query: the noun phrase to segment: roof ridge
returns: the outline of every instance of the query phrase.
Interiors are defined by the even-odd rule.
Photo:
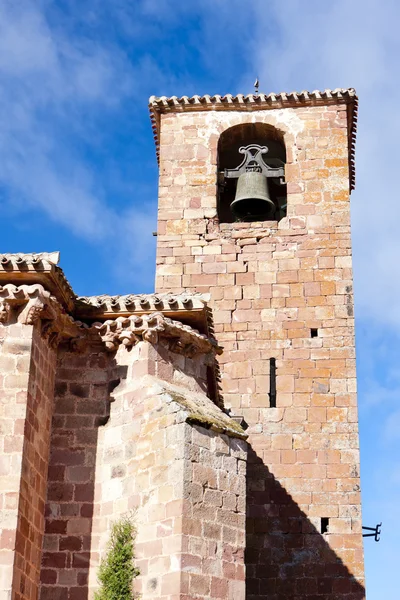
[[[339,88],[331,89],[327,88],[324,90],[320,90],[306,91],[308,90],[274,93],[272,92],[267,94],[263,93],[253,94],[239,94],[233,95],[228,93],[224,95],[216,94],[212,96],[208,94],[202,96],[196,95],[189,97],[185,95],[180,97],[174,96],[169,97],[152,95],[149,99],[149,105],[161,108],[165,106],[188,104],[193,104],[210,102],[214,103],[219,102],[223,103],[224,101],[233,102],[237,101],[241,102],[250,101],[256,102],[257,100],[266,101],[270,100],[275,101],[279,99],[287,100],[294,99],[309,98],[352,97],[356,96],[356,90],[353,88]]]
[[[28,253],[19,252],[15,253],[0,253],[0,259],[3,265],[7,264],[7,261],[15,262],[21,265],[23,262],[35,264],[44,261],[56,265],[58,265],[60,258],[60,251],[54,251],[52,252]]]

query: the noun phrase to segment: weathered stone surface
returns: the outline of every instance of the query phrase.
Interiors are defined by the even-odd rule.
[[[357,104],[354,89],[284,95],[153,99],[150,105],[156,128],[161,128],[159,206],[156,295],[76,297],[58,265],[58,253],[0,255],[0,517],[0,586],[12,600],[92,600],[97,586],[96,575],[113,519],[132,511],[137,525],[137,590],[143,598],[174,600],[179,598],[250,600],[286,598],[352,600],[364,599],[349,207],[349,189],[354,183],[354,127]],[[227,128],[262,121],[286,146],[287,215],[278,222],[218,223],[216,206],[216,179],[219,137]],[[276,397],[269,385],[276,372]]]
[[[288,98],[286,107],[265,106],[265,98],[249,112],[238,108],[248,100],[197,99],[196,103],[205,107],[192,113],[186,100],[153,99],[163,134],[160,146],[160,188],[156,292],[193,290],[210,294],[215,335],[225,351],[219,359],[223,404],[246,420],[252,452],[247,473],[247,537],[246,592],[249,600],[263,597],[315,597],[326,583],[326,597],[344,598],[351,592],[356,599],[364,598],[360,503],[357,495],[345,499],[355,528],[346,530],[346,538],[335,534],[344,526],[339,489],[359,489],[358,469],[349,469],[346,452],[356,452],[353,465],[359,465],[357,422],[348,410],[355,404],[354,367],[354,332],[349,215],[348,129],[350,125],[346,104],[310,103],[296,109]],[[256,121],[268,125],[286,145],[287,216],[278,223],[268,222],[224,224],[208,217],[208,191],[205,185],[202,195],[189,177],[175,182],[175,174],[192,172],[205,179],[216,173],[219,136],[231,127]],[[190,126],[198,133],[192,146],[207,146],[210,155],[195,162],[169,152]],[[190,229],[190,201],[197,196],[196,221],[202,208],[208,236]],[[165,263],[171,268],[185,248],[191,248],[191,255],[185,255],[183,275],[176,273],[173,279],[162,270]],[[270,358],[276,359],[277,408],[270,408]],[[174,237],[162,234],[185,218],[186,230],[174,230]],[[315,452],[332,452],[329,466],[314,457]],[[338,583],[327,576],[329,562],[337,564]],[[313,572],[307,547],[314,543],[313,560],[322,566]],[[322,517],[329,518],[329,533],[320,535]],[[173,194],[169,181],[174,180]]]
[[[23,589],[21,599],[36,600],[38,594],[42,544],[45,523],[44,508],[47,490],[47,476],[56,356],[55,350],[42,338],[39,327],[19,323],[8,327],[0,324],[0,362],[3,366],[0,376],[0,446],[2,455],[0,465],[0,593],[1,597],[17,598]]]

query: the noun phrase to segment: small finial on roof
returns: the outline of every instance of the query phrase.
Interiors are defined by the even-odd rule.
[[[255,90],[255,94],[258,94],[259,90],[259,81],[258,77],[257,77],[254,83]]]

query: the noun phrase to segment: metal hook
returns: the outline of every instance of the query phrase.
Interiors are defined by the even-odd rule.
[[[381,531],[382,522],[378,524],[377,524],[375,528],[367,527],[362,525],[362,529],[365,530],[371,531],[374,533],[370,533],[362,534],[363,537],[374,537],[375,541],[378,542],[380,541],[380,537]]]

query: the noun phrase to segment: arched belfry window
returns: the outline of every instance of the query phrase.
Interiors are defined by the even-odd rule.
[[[286,162],[286,152],[281,133],[274,128],[262,123],[246,123],[229,128],[221,134],[218,145],[218,179],[217,204],[219,221],[223,223],[231,223],[237,221],[258,221],[273,220],[278,221],[286,215],[287,194],[284,179],[284,166]]]

